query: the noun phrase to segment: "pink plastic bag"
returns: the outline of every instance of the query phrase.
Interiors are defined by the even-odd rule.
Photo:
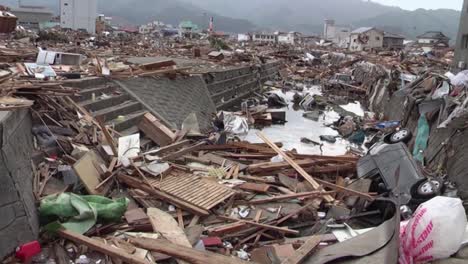
[[[434,260],[448,258],[459,250],[461,244],[464,236],[467,220],[464,208],[461,199],[438,196],[420,205],[410,220],[400,225],[400,256],[399,260],[400,264],[425,263]]]

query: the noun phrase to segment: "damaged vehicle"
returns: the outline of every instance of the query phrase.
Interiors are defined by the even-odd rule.
[[[412,209],[416,208],[419,204],[441,194],[444,186],[442,181],[438,179],[426,177],[418,163],[413,158],[410,152],[404,143],[388,144],[382,142],[375,145],[369,150],[368,154],[359,160],[357,164],[357,170],[358,178],[368,178],[374,180],[370,191],[382,194],[388,194],[392,193],[399,201],[400,205],[407,205]]]

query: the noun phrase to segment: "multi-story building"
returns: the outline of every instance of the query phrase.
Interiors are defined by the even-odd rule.
[[[463,8],[462,9],[457,38],[455,50],[454,66],[459,70],[463,70],[468,68],[468,0],[464,0]]]
[[[60,23],[62,28],[68,28],[76,30],[84,30],[91,34],[95,34],[96,30],[97,7],[97,0],[60,0],[60,13],[61,21]]]
[[[351,27],[349,26],[345,26],[335,25],[335,21],[330,19],[326,19],[328,20],[325,20],[323,36],[325,40],[330,41],[335,44],[342,48],[348,48],[349,44],[350,37],[351,31]]]
[[[359,51],[375,49],[384,47],[383,46],[384,32],[375,28],[371,27],[361,27],[351,32],[350,37],[350,45],[349,49],[352,51]]]
[[[252,40],[255,42],[274,43],[278,42],[277,41],[277,35],[273,33],[257,32],[259,33],[254,33],[252,36]]]
[[[53,11],[47,8],[39,6],[26,6],[22,5],[22,6],[16,8],[12,8],[11,12],[18,18],[18,25],[22,26],[27,29],[38,30],[40,29],[41,24],[51,21],[54,15]]]

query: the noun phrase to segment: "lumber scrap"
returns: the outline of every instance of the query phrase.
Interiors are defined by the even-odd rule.
[[[309,239],[297,250],[296,250],[295,254],[291,256],[284,260],[281,264],[298,264],[302,262],[307,256],[309,256],[312,251],[318,246],[321,241],[321,237],[319,236],[313,236],[313,237]]]
[[[317,196],[333,194],[335,192],[326,192],[315,191],[311,192],[306,192],[293,194],[281,195],[271,197],[262,199],[252,200],[247,203],[249,204],[260,204],[274,202],[284,200],[300,198],[306,198]]]
[[[264,228],[264,229],[277,231],[282,233],[293,234],[299,234],[299,231],[288,229],[289,228],[279,227],[275,226],[266,224],[258,223],[254,221],[245,220],[228,217],[219,215],[218,214],[217,218],[229,221],[233,221],[243,223],[254,226]]]
[[[176,64],[172,59],[170,60],[164,60],[153,62],[145,63],[140,65],[140,68],[146,71],[152,71],[160,69],[160,68],[172,66],[176,65]]]
[[[151,140],[157,144],[162,147],[169,145],[175,140],[177,136],[167,127],[158,119],[150,113],[146,113],[143,117],[137,127],[146,134]]]
[[[264,193],[268,192],[271,186],[266,184],[261,184],[246,182],[237,187],[243,190],[251,191],[255,192]]]
[[[150,154],[158,156],[174,151],[186,146],[190,145],[190,141],[188,140],[184,140],[160,148],[155,150],[153,150],[143,153],[143,155],[148,155]]]
[[[136,246],[152,251],[161,253],[196,264],[243,264],[248,263],[239,259],[218,254],[207,251],[199,251],[191,248],[185,247],[179,245],[173,244],[167,241],[159,239],[139,238],[130,238],[130,242]]]
[[[317,179],[316,179],[319,183],[328,188],[333,189],[337,191],[343,192],[349,194],[358,196],[365,199],[369,201],[373,201],[374,199],[371,195],[353,190],[352,189],[337,185],[323,180]]]
[[[143,264],[148,264],[145,260],[129,254],[122,250],[105,244],[99,241],[71,231],[62,229],[57,232],[61,237],[79,244],[85,245],[93,250],[100,252],[111,257],[119,259],[126,263]]]
[[[184,155],[192,152],[197,150],[202,146],[206,144],[206,142],[202,141],[203,142],[198,142],[198,143],[188,147],[184,148],[180,150],[167,155],[161,158],[162,161],[168,161],[176,159]]]
[[[321,190],[322,188],[319,183],[312,178],[308,173],[293,160],[267,138],[261,132],[257,132],[257,135],[266,143],[280,155],[303,177],[310,183],[315,190]],[[329,195],[325,195],[324,198],[327,202],[331,202],[335,201],[333,197]]]

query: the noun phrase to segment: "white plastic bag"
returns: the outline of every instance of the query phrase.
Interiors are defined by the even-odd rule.
[[[458,251],[463,239],[467,220],[464,208],[461,199],[438,196],[420,205],[412,217],[406,224],[402,224],[400,230],[400,264],[424,263],[434,260],[447,258]]]

